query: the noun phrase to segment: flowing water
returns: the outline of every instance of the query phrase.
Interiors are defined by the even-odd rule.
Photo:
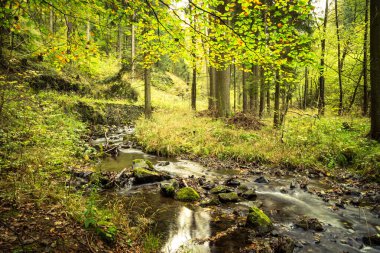
[[[160,193],[159,184],[150,184],[134,186],[130,185],[111,195],[115,198],[124,198],[129,201],[131,212],[137,217],[150,217],[156,222],[155,231],[162,235],[163,243],[162,252],[236,252],[254,240],[249,230],[241,226],[235,226],[240,222],[244,222],[249,206],[259,204],[261,209],[270,216],[275,226],[274,233],[290,236],[296,241],[295,252],[380,252],[379,248],[364,246],[361,239],[365,236],[380,233],[380,220],[366,209],[348,206],[344,209],[333,210],[330,204],[316,196],[300,189],[292,189],[283,194],[280,190],[285,187],[289,188],[291,179],[285,178],[269,178],[269,184],[254,183],[257,176],[244,174],[239,179],[249,186],[255,187],[258,196],[256,200],[227,204],[217,207],[204,208],[187,203],[180,202],[170,198],[163,197]],[[141,158],[150,160],[154,165],[163,160],[171,162],[166,166],[154,166],[158,170],[167,172],[172,175],[184,178],[191,176],[204,177],[211,181],[222,182],[231,176],[236,171],[213,171],[197,163],[192,161],[163,158],[147,154],[138,149],[120,149],[117,158],[110,157],[103,160],[99,166],[102,171],[120,171],[124,168],[132,166],[132,160]],[[316,218],[324,224],[324,231],[318,233],[312,230],[305,231],[294,226],[294,222],[303,214],[312,218]],[[207,240],[230,228],[236,228],[219,239]],[[122,133],[113,138],[116,143],[122,142]],[[313,187],[318,188],[324,185],[315,180]],[[104,143],[105,139],[97,139],[96,143]]]

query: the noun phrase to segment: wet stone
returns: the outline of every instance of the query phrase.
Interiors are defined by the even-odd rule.
[[[180,201],[190,202],[198,200],[200,197],[199,193],[195,191],[192,187],[186,187],[179,189],[175,194],[175,198]]]
[[[254,199],[258,196],[257,195],[254,189],[249,189],[251,190],[248,190],[242,193],[241,196],[242,197],[245,199],[250,200]]]
[[[219,199],[222,203],[233,202],[238,202],[239,198],[236,192],[230,192],[228,193],[221,193],[218,195]]]
[[[318,232],[320,232],[324,230],[322,224],[319,220],[315,218],[302,217],[294,223],[296,226],[304,229],[305,230],[314,230]]]
[[[255,206],[251,206],[253,207],[250,207],[246,222],[246,226],[252,228],[260,235],[266,234],[273,230],[273,225],[270,219],[262,210]]]
[[[216,206],[221,204],[220,200],[218,198],[214,197],[213,198],[202,200],[200,204],[203,207],[212,206]]]
[[[269,183],[269,180],[264,177],[265,176],[261,176],[255,180],[256,183],[260,183],[267,184]]]
[[[214,188],[215,187],[215,183],[209,182],[205,182],[202,186],[202,188],[206,190],[210,190]]]
[[[377,235],[367,236],[363,237],[363,242],[365,245],[374,246],[380,246],[380,234],[375,234]]]
[[[157,164],[157,166],[163,167],[166,166],[167,166],[171,163],[168,161],[159,161]]]
[[[165,176],[162,174],[156,171],[149,170],[144,168],[136,168],[134,169],[133,170],[133,175],[135,178],[135,182],[138,184],[150,183],[157,182],[161,181],[165,179]]]
[[[165,196],[170,197],[174,197],[175,193],[175,191],[178,187],[178,182],[174,179],[171,180],[163,182],[160,183],[160,187],[161,193]]]
[[[134,161],[133,159],[132,166],[133,169],[140,168],[141,168],[149,170],[154,170],[154,168],[152,164],[149,160],[139,159],[135,159]]]
[[[229,193],[235,191],[231,188],[223,185],[219,185],[215,187],[210,190],[210,193],[214,194],[225,193]]]
[[[292,189],[295,189],[296,187],[296,182],[294,180],[290,183],[290,187],[288,188]]]
[[[238,187],[241,183],[238,179],[234,178],[229,178],[231,179],[226,180],[225,185],[234,187]]]

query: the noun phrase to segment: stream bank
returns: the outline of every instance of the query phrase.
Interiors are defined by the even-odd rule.
[[[375,204],[379,197],[375,188],[368,187],[368,191],[358,188],[354,181],[350,184],[334,183],[333,179],[326,179],[325,175],[311,171],[302,176],[299,172],[287,170],[269,170],[264,167],[254,166],[253,168],[231,162],[222,162],[211,159],[194,161],[178,158],[169,159],[144,153],[133,141],[133,129],[126,127],[114,130],[108,137],[117,148],[117,155],[105,158],[98,166],[100,173],[108,179],[108,187],[110,181],[114,181],[112,189],[103,191],[105,199],[121,199],[133,205],[129,207],[134,216],[147,218],[156,233],[162,236],[162,252],[179,252],[187,250],[194,252],[379,252],[380,248],[376,242],[376,235],[380,230],[380,222]],[[200,200],[193,202],[182,202],[162,194],[162,180],[170,178],[176,181],[180,187],[192,187],[200,194]],[[273,229],[258,234],[256,229],[247,228],[247,217],[250,206],[257,206],[267,214],[273,223]],[[152,164],[152,171],[161,176],[149,181],[138,181],[132,164],[145,159]],[[107,142],[104,137],[92,141],[93,146]],[[237,194],[230,198],[221,198],[229,192]],[[249,189],[252,195],[246,194]]]

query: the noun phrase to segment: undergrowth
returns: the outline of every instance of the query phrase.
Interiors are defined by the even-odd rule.
[[[166,109],[156,110],[152,120],[146,120],[142,118],[137,122],[136,135],[141,143],[148,152],[153,152],[165,156],[176,156],[182,154],[190,154],[204,157],[211,156],[223,159],[233,159],[237,161],[250,162],[261,164],[269,164],[273,167],[310,168],[332,171],[336,168],[345,168],[375,180],[379,180],[380,163],[380,144],[366,138],[369,128],[368,119],[362,118],[338,117],[328,116],[321,118],[316,117],[288,115],[284,128],[280,130],[273,130],[270,118],[264,120],[265,126],[260,130],[243,130],[227,124],[221,120],[217,120],[207,117],[197,117],[188,110],[170,110],[169,114]]]

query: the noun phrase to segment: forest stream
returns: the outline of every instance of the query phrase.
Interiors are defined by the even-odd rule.
[[[347,205],[341,208],[332,208],[331,203],[304,189],[292,186],[292,177],[278,177],[268,176],[262,177],[252,174],[247,171],[222,169],[218,170],[207,168],[196,162],[172,158],[164,158],[148,154],[137,148],[122,148],[123,138],[126,134],[133,135],[133,129],[121,128],[107,137],[116,145],[120,144],[118,155],[103,159],[97,167],[102,171],[120,172],[125,168],[131,167],[134,159],[146,159],[152,162],[156,170],[170,174],[174,178],[189,178],[222,184],[232,178],[250,188],[256,189],[256,198],[252,200],[240,200],[235,203],[224,203],[217,206],[202,207],[202,205],[183,202],[163,196],[160,192],[160,182],[135,185],[132,180],[124,186],[115,190],[107,190],[102,193],[106,201],[114,199],[121,199],[127,201],[131,204],[130,211],[136,219],[141,216],[154,220],[154,232],[160,234],[163,241],[162,252],[236,252],[257,241],[255,234],[244,225],[249,207],[255,205],[262,209],[272,220],[274,228],[269,235],[259,240],[269,242],[275,238],[285,237],[290,238],[295,247],[293,252],[380,252],[380,248],[366,246],[363,240],[366,236],[380,233],[380,219],[367,208]],[[323,226],[323,231],[316,229],[305,229],[295,225],[300,218],[306,216],[314,219]],[[307,187],[316,191],[329,191],[329,187],[317,179],[311,179]],[[101,144],[108,141],[104,138],[93,140],[93,144]],[[205,191],[201,196],[201,201],[210,194]]]

